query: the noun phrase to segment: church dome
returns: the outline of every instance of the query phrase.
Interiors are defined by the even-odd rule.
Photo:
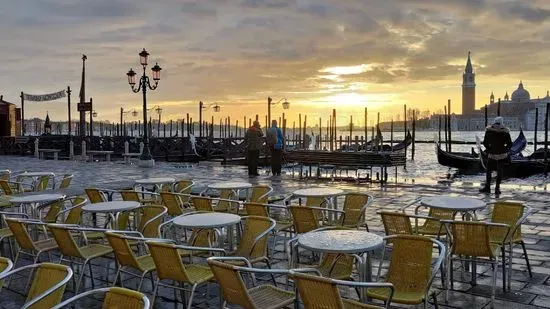
[[[517,89],[513,92],[511,98],[512,102],[518,103],[529,102],[530,100],[530,95],[528,91],[524,89],[522,82],[520,80],[520,82]]]

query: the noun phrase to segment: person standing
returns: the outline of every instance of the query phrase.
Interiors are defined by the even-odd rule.
[[[502,179],[503,170],[506,164],[508,164],[510,160],[509,154],[512,144],[511,137],[508,128],[505,127],[503,123],[503,118],[499,116],[494,119],[492,125],[486,128],[483,144],[485,146],[488,157],[488,162],[486,168],[486,181],[485,185],[482,189],[478,190],[483,193],[490,193],[490,187],[492,175],[492,171],[496,170],[497,174],[496,180],[495,193],[497,195],[501,194],[500,187]]]
[[[268,146],[270,150],[271,154],[271,165],[272,175],[277,176],[281,175],[281,166],[282,154],[284,142],[284,137],[281,129],[277,125],[277,120],[272,120],[271,126],[266,133]]]
[[[259,175],[258,171],[258,167],[259,153],[262,146],[262,142],[261,138],[263,134],[258,121],[254,121],[253,125],[246,131],[244,141],[247,148],[247,154],[248,172],[249,176],[255,176]]]

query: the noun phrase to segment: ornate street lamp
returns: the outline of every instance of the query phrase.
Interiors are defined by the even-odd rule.
[[[273,99],[270,97],[268,97],[268,126],[270,126],[271,120],[271,106],[274,105],[278,104],[282,102],[282,105],[283,109],[288,109],[290,108],[290,104],[287,100],[286,98],[282,98],[277,101],[278,102],[273,102]]]
[[[97,118],[98,114],[94,109],[92,112],[92,116],[93,118]]]
[[[215,113],[216,113],[220,112],[221,108],[221,107],[218,103],[204,104],[201,100],[199,103],[199,136],[202,136],[202,112],[203,110],[207,110],[208,108],[212,108]]]
[[[138,93],[142,90],[143,98],[143,123],[147,125],[147,102],[146,95],[147,89],[154,90],[157,88],[160,76],[161,67],[157,64],[152,67],[152,76],[155,84],[151,84],[149,78],[146,74],[146,69],[148,62],[149,53],[144,48],[139,54],[140,60],[140,64],[143,68],[143,73],[139,80],[139,84],[137,88],[135,87],[136,83],[136,72],[130,69],[127,74],[128,82],[133,92]],[[148,167],[154,166],[154,160],[150,152],[148,130],[144,129],[143,139],[144,147],[139,159],[139,166]]]

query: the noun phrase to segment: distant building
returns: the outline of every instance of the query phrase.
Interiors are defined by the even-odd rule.
[[[496,101],[493,91],[489,97],[489,102],[482,108],[475,110],[475,73],[472,65],[470,52],[469,51],[465,70],[463,74],[462,91],[462,115],[451,115],[451,129],[462,131],[479,131],[485,129],[485,108],[487,108],[488,120],[488,124],[498,114],[499,104],[500,106],[500,114],[504,119],[505,125],[512,130],[518,130],[521,128],[530,131],[534,130],[535,126],[537,110],[538,108],[538,130],[543,130],[547,103],[550,103],[550,93],[548,90],[545,96],[541,98],[532,99],[529,91],[525,89],[522,81],[520,81],[517,89],[513,91],[511,97],[506,92],[502,101],[499,97]],[[430,120],[432,128],[437,129],[439,125],[439,115],[433,115]]]
[[[0,95],[0,136],[15,136],[19,135],[20,129],[20,109],[16,108],[15,104],[8,102],[3,100],[3,96]]]

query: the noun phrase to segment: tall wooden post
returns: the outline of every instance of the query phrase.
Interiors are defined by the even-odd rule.
[[[452,152],[452,139],[451,135],[452,127],[451,110],[451,101],[452,100],[448,99],[448,110],[449,118],[448,122],[449,130],[448,135],[449,133],[449,152]]]
[[[498,98],[497,107],[497,116],[500,116],[501,114],[501,100],[502,99]]]
[[[447,110],[447,106],[444,106],[445,119],[444,123],[445,133],[445,151],[449,152],[448,145],[448,137],[447,133],[448,127],[447,123],[448,121]]]
[[[488,126],[488,107],[489,106],[485,105],[484,112],[485,128]]]
[[[298,128],[299,132],[298,137],[299,140],[297,144],[299,149],[302,145],[302,138],[303,140],[302,131],[302,116],[300,112],[299,114],[299,121]]]
[[[308,147],[308,145],[306,145],[306,138],[307,122],[307,115],[304,115],[303,133],[303,139],[302,137],[303,143],[303,147],[307,149]]]
[[[548,171],[548,126],[550,111],[550,103],[547,103],[546,106],[545,125],[545,137],[544,154],[545,172],[545,176],[547,175]]]
[[[441,143],[441,127],[442,125],[441,116],[439,113],[438,118],[438,142],[440,146]]]
[[[393,149],[393,137],[394,125],[394,121],[392,116],[390,124],[390,145],[392,151]]]
[[[351,146],[352,139],[353,125],[353,117],[354,116],[350,115],[349,132],[348,142],[348,146]]]
[[[319,140],[318,146],[319,148],[317,149],[321,150],[322,148],[322,139],[323,141],[322,134],[322,119],[323,118],[319,117],[319,136],[318,140]]]
[[[69,85],[67,88],[67,93],[68,111],[68,135],[71,136],[72,127],[71,118],[71,90]]]
[[[365,145],[364,146],[366,151],[366,141],[368,138],[368,121],[367,123],[368,117],[368,111],[367,107],[365,107],[364,112],[364,131],[365,141]]]
[[[333,109],[332,113],[333,125],[333,129],[334,143],[336,143],[336,142],[337,128],[336,111],[336,109]],[[336,149],[336,145],[334,145],[334,147],[330,150],[334,150]]]
[[[534,136],[534,150],[532,151],[536,151],[537,149],[537,143],[538,125],[538,119],[539,113],[538,106],[535,110],[535,119]]]
[[[412,123],[412,147],[411,160],[415,161],[414,160],[415,154],[415,138],[416,120],[416,110],[413,109],[413,113],[412,118],[413,116]]]

